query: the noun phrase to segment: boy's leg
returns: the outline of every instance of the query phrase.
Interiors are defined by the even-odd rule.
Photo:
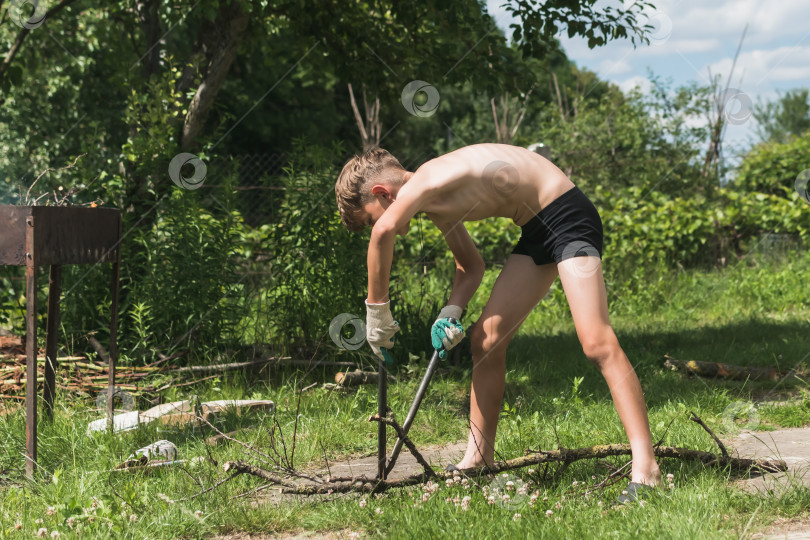
[[[527,316],[547,292],[557,275],[556,264],[536,265],[530,256],[513,254],[507,260],[493,287],[489,300],[470,335],[473,360],[473,365],[470,416],[470,431],[467,449],[464,457],[457,467],[462,469],[485,464],[492,464],[494,460],[494,441],[504,388],[506,351],[508,343]]]
[[[640,383],[632,366],[621,348],[609,322],[606,291],[602,271],[601,260],[597,257],[573,257],[560,262],[557,266],[563,288],[570,307],[578,336],[586,356],[600,370],[608,385],[616,408],[629,440],[632,453],[632,481],[652,485],[660,483],[661,475],[654,457],[646,407]]]

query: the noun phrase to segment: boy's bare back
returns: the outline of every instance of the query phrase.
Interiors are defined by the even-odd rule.
[[[524,148],[502,144],[487,143],[464,147],[423,164],[400,190],[399,197],[420,200],[411,210],[424,211],[435,224],[454,224],[460,221],[472,221],[493,217],[504,217],[512,219],[516,225],[522,226],[543,208],[574,185],[559,168],[541,156]]]

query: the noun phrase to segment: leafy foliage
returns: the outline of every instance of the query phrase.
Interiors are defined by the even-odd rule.
[[[734,186],[738,189],[745,192],[758,192],[789,197],[795,190],[795,184],[798,176],[804,171],[810,169],[810,131],[801,136],[794,138],[787,143],[771,142],[762,143],[753,148],[745,157],[740,166]]]
[[[783,143],[788,142],[790,138],[803,135],[810,129],[810,89],[796,89],[785,93],[776,100],[757,104],[754,109],[753,114],[758,123],[757,132],[762,141]]]

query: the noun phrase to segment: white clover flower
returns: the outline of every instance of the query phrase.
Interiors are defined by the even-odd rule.
[[[359,504],[360,508],[364,508],[367,506],[367,502],[365,499],[361,499],[359,502]]]
[[[495,500],[494,496],[489,496],[487,500],[489,505],[493,505],[495,501]]]
[[[572,486],[576,486],[578,485],[578,481],[576,480],[575,480],[572,482]]]
[[[50,516],[55,514],[55,507],[51,506],[49,506],[46,511],[45,513]]]
[[[513,521],[516,521],[521,518],[521,514],[519,513],[515,513],[513,517]]]
[[[44,521],[40,518],[39,518],[34,521],[35,524],[42,524],[43,522]]]
[[[37,532],[38,537],[43,538],[47,537],[47,532],[48,532],[46,528],[39,528]]]
[[[528,471],[527,471],[530,475],[535,473],[535,469],[530,469],[532,468],[528,469]]]
[[[670,473],[669,472],[666,476],[666,479],[670,482],[672,482],[674,479],[674,474]]]
[[[60,536],[60,534],[58,530],[55,530],[51,532],[50,537],[53,538],[59,538]]]
[[[379,515],[383,513],[382,509],[379,507],[378,506],[375,510],[375,513]]]
[[[545,514],[547,517],[551,517],[553,515],[553,511],[549,509],[550,510],[546,510]]]
[[[673,489],[675,488],[675,484],[671,482],[668,485],[669,489]]]
[[[73,516],[71,516],[67,518],[66,523],[68,526],[68,527],[72,528],[75,522],[75,520]]]
[[[137,519],[136,515],[135,514],[131,514],[129,517],[129,521],[131,522],[135,522]]]
[[[556,502],[555,505],[555,509],[559,510],[563,507],[562,506],[560,502]]]
[[[200,510],[196,510],[194,513],[195,517],[199,519],[200,518],[202,518],[203,514],[204,513]]]

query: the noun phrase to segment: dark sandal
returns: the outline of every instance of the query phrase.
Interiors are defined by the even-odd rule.
[[[453,464],[451,463],[446,466],[444,470],[447,472],[457,472],[455,471],[461,472],[461,469],[460,469]]]
[[[642,499],[642,495],[646,492],[652,492],[655,488],[644,484],[634,482],[630,482],[627,487],[615,501],[619,504],[625,504],[633,502],[637,502]]]

